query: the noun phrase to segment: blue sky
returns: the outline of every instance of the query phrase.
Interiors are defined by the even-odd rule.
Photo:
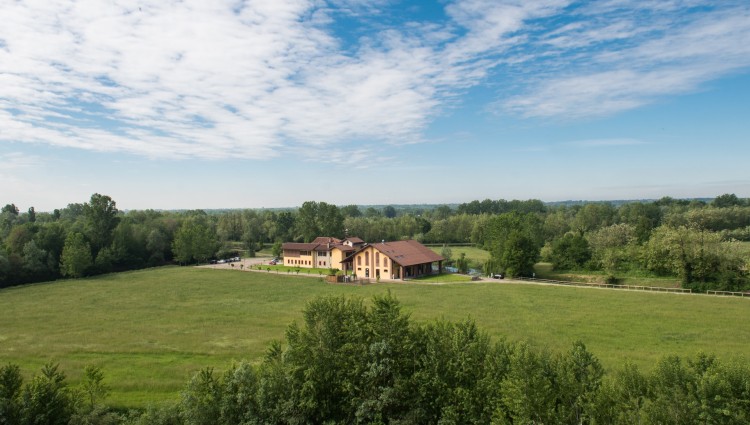
[[[750,198],[750,6],[746,1],[604,0],[594,2],[474,0],[411,1],[369,0],[145,1],[1,2],[0,49],[0,203],[47,210],[86,200],[95,192],[111,195],[121,209],[242,208],[297,206],[307,200],[344,204],[454,203],[480,199],[604,200],[673,197],[713,197],[727,192]]]

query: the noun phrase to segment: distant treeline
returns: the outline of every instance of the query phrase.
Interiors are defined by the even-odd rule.
[[[89,366],[79,387],[68,386],[64,374],[53,365],[48,365],[25,385],[18,367],[11,364],[0,369],[0,424],[119,424],[168,425],[303,424],[591,424],[747,424],[750,420],[750,369],[745,361],[727,362],[702,353],[685,360],[676,356],[663,357],[647,374],[628,362],[608,373],[582,342],[575,342],[567,352],[555,353],[523,342],[493,341],[471,321],[415,323],[401,311],[400,303],[389,295],[375,297],[369,307],[359,299],[323,297],[308,303],[301,325],[293,324],[287,328],[285,344],[273,342],[261,364],[237,363],[220,374],[209,368],[199,371],[186,385],[177,402],[141,411],[119,412],[107,408],[105,401],[109,390],[101,370]]]
[[[310,241],[318,236],[356,236],[368,241],[411,239],[434,244],[471,243],[490,252],[492,258],[486,263],[468,265],[488,273],[504,272],[510,275],[531,275],[534,263],[541,259],[551,262],[557,270],[602,270],[613,276],[631,273],[679,276],[686,287],[698,290],[713,289],[742,290],[748,287],[748,255],[739,241],[750,241],[750,202],[731,194],[722,195],[710,201],[664,198],[654,201],[624,203],[618,206],[605,202],[552,206],[537,200],[479,200],[456,205],[360,207],[356,205],[340,206],[312,200],[293,210],[230,210],[208,214],[203,210],[173,211],[136,210],[124,212],[118,210],[115,201],[106,195],[94,194],[88,202],[38,214],[33,208],[21,213],[14,204],[6,204],[0,213],[0,287],[68,277],[75,277],[175,263],[185,264],[198,263],[242,252],[250,257],[265,246],[273,246],[273,254],[280,254],[281,243],[291,241]]]

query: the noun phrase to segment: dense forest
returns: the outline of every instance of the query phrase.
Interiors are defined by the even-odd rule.
[[[667,355],[646,374],[630,363],[608,372],[582,342],[575,342],[566,353],[554,353],[524,342],[492,341],[472,321],[415,323],[402,310],[399,302],[387,293],[366,304],[360,299],[328,297],[311,300],[303,314],[303,323],[288,326],[285,343],[272,343],[260,364],[238,362],[219,374],[209,367],[198,372],[184,387],[179,401],[141,411],[116,411],[105,406],[108,387],[101,369],[87,366],[81,385],[69,386],[63,372],[51,363],[25,384],[19,367],[11,364],[0,368],[0,424],[139,424],[148,425],[323,424],[597,424],[747,424],[750,419],[750,370],[746,362],[726,362],[701,352],[686,359]]]
[[[469,266],[487,273],[506,273],[513,276],[531,275],[535,263],[540,260],[551,262],[556,270],[604,271],[615,282],[617,276],[636,274],[680,277],[684,287],[699,291],[710,289],[747,290],[749,262],[743,242],[750,241],[750,201],[731,194],[722,195],[710,201],[671,199],[618,203],[597,202],[555,205],[548,205],[538,200],[483,200],[456,205],[360,207],[356,205],[340,206],[310,200],[297,209],[280,210],[168,211],[119,211],[114,200],[105,195],[93,194],[88,202],[72,204],[52,212],[21,211],[13,204],[6,204],[0,213],[0,287],[71,277],[77,277],[175,263],[184,264],[199,263],[236,254],[251,256],[264,247],[272,246],[275,254],[279,254],[281,242],[311,240],[317,236],[357,236],[369,242],[412,238],[428,244],[472,244],[492,253],[489,261]]]

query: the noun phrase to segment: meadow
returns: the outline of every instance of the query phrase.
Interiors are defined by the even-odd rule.
[[[359,296],[367,299],[390,290],[402,303],[405,311],[418,321],[441,319],[456,321],[471,318],[494,339],[523,340],[556,351],[567,350],[574,341],[581,340],[611,370],[630,360],[646,371],[660,358],[669,354],[691,356],[699,351],[712,352],[725,359],[734,359],[750,351],[750,300],[707,296],[633,292],[510,283],[503,281],[459,283],[445,285],[396,283],[359,286],[324,283],[318,278],[269,273],[182,267],[168,267],[5,289],[0,292],[0,364],[18,363],[28,378],[47,362],[58,362],[75,384],[86,364],[100,365],[112,390],[109,403],[122,407],[140,407],[176,398],[189,377],[201,367],[214,366],[218,371],[239,360],[260,361],[270,341],[283,339],[287,325],[300,317],[306,302],[319,295]]]
[[[448,245],[451,251],[452,260],[456,260],[463,252],[469,261],[470,261],[471,267],[481,267],[490,257],[490,253],[487,251],[473,246],[459,245],[453,245],[455,246]],[[432,251],[442,255],[443,246],[428,246]]]

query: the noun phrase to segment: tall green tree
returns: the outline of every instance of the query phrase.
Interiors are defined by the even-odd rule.
[[[343,216],[336,205],[330,204],[323,202],[307,201],[299,208],[296,222],[299,232],[307,243],[316,237],[320,236],[343,237],[344,233],[344,220]]]
[[[173,244],[173,249],[176,260],[182,263],[205,262],[215,255],[219,247],[217,235],[210,225],[206,220],[204,216],[193,216],[185,219],[180,227],[176,232]]]
[[[104,375],[102,371],[99,367],[91,365],[87,365],[84,369],[83,381],[81,385],[82,394],[85,399],[85,409],[90,412],[101,406],[108,395],[110,391],[109,386],[104,383]]]
[[[638,251],[639,247],[637,243],[636,228],[628,224],[621,223],[610,226],[604,227],[585,236],[591,250],[592,261],[598,266],[611,273],[632,267],[634,267],[638,257]]]
[[[712,206],[719,208],[724,208],[734,206],[741,206],[746,204],[741,200],[734,194],[722,194],[724,195],[717,196],[711,203]]]
[[[61,257],[60,270],[63,276],[77,278],[85,275],[89,269],[93,264],[91,249],[89,244],[81,233],[75,232],[70,232],[66,238]]]
[[[245,228],[243,213],[235,211],[230,211],[219,216],[217,227],[217,234],[222,240],[229,241],[238,241],[242,238]],[[249,211],[246,213],[252,213],[252,215],[258,215],[253,211]]]
[[[20,415],[21,407],[20,402],[22,390],[23,380],[20,369],[17,365],[9,364],[0,368],[0,423],[4,425],[12,425],[20,423]]]
[[[27,214],[28,220],[29,222],[34,223],[36,220],[36,212],[34,207],[32,206],[30,207],[29,208]]]
[[[341,212],[344,217],[358,217],[362,216],[362,213],[357,205],[356,205],[351,204],[341,208]]]
[[[214,376],[212,368],[205,368],[196,374],[190,381],[185,391],[182,392],[182,403],[181,416],[187,425],[213,425],[218,423],[221,416],[222,390],[220,381]]]
[[[344,237],[344,219],[338,207],[333,204],[328,204],[324,202],[320,202],[319,207],[319,215],[318,219],[319,223],[319,228],[323,235],[327,236],[340,237]]]
[[[587,203],[576,214],[572,226],[574,230],[584,233],[595,230],[599,228],[613,224],[616,216],[616,211],[613,205],[609,203]]]
[[[313,240],[316,236],[321,236],[321,230],[319,226],[318,220],[319,206],[317,202],[313,201],[305,201],[297,212],[296,226],[304,241],[309,242]]]
[[[459,257],[456,261],[456,267],[459,273],[465,274],[468,273],[469,267],[468,258],[467,260],[466,255],[463,251]]]
[[[577,270],[583,268],[591,258],[591,251],[588,242],[584,236],[580,234],[567,233],[561,238],[555,241],[552,246],[552,259],[553,267],[558,270]]]
[[[56,275],[59,271],[59,267],[60,259],[64,246],[67,234],[66,228],[60,222],[50,222],[40,227],[34,238],[37,247],[47,252],[47,264],[49,269]]]
[[[32,281],[42,280],[46,277],[51,277],[50,271],[48,267],[47,256],[47,252],[37,246],[34,240],[30,240],[24,247],[23,252],[23,267],[29,278]]]
[[[89,202],[83,205],[83,213],[85,220],[85,232],[91,244],[92,253],[95,258],[99,250],[110,245],[112,241],[113,232],[119,222],[118,211],[115,201],[108,196],[95,193],[91,197]]]
[[[395,218],[397,213],[395,208],[393,206],[389,205],[383,208],[383,215],[387,218]]]
[[[634,227],[636,236],[639,243],[643,243],[648,240],[653,229],[659,226],[661,223],[663,215],[659,206],[652,202],[648,203],[635,202],[622,205],[617,211],[620,223],[628,224]]]
[[[521,232],[511,232],[506,241],[502,256],[498,258],[500,267],[510,276],[532,276],[534,265],[539,259],[540,248],[530,237]]]
[[[21,424],[67,425],[75,411],[76,400],[75,395],[67,385],[65,374],[58,370],[58,365],[48,364],[43,367],[41,374],[33,377],[30,383],[24,387],[21,397]]]
[[[576,341],[570,350],[562,356],[558,362],[558,382],[560,386],[558,409],[558,417],[565,423],[578,424],[591,423],[595,415],[597,399],[604,374],[604,370],[599,361],[592,353],[588,351],[582,342]]]
[[[558,423],[556,416],[556,410],[558,390],[556,386],[556,372],[553,358],[549,352],[536,350],[526,343],[520,343],[513,351],[510,358],[510,365],[508,374],[500,384],[503,404],[502,409],[505,413],[506,420],[499,423],[536,424]]]
[[[537,215],[530,213],[522,214],[515,211],[494,216],[487,221],[484,232],[484,248],[490,251],[491,257],[485,265],[485,273],[491,274],[498,273],[506,273],[513,276],[531,275],[533,271],[533,265],[538,259],[543,241],[542,234],[542,222]]]

